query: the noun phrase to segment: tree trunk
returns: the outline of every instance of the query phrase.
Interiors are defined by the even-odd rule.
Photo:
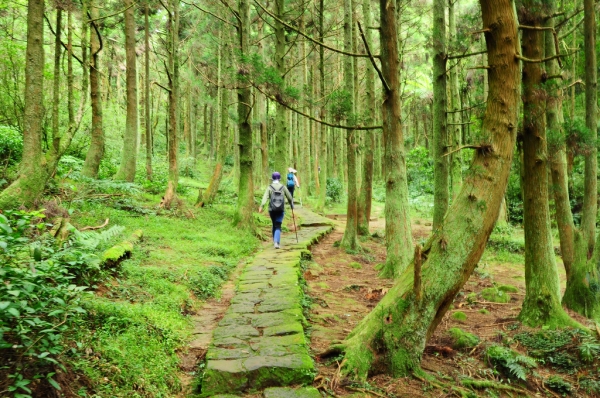
[[[56,13],[56,22],[54,54],[54,65],[53,88],[52,124],[52,145],[55,151],[59,152],[60,148],[59,112],[60,102],[60,85],[61,67],[60,63],[62,54],[61,40],[62,32],[62,9],[57,6]]]
[[[23,153],[28,155],[22,158],[19,170],[19,178],[0,193],[0,209],[16,208],[22,205],[31,206],[42,193],[47,178],[42,161],[42,127],[44,111],[43,100],[44,96],[43,83],[44,62],[43,31],[44,0],[28,0],[27,25],[27,42],[25,66],[25,90],[24,94],[25,104],[23,118]]]
[[[552,241],[550,222],[548,196],[548,178],[545,103],[539,99],[545,97],[545,91],[542,85],[542,64],[525,62],[523,66],[523,154],[524,168],[523,179],[525,247],[525,263],[526,295],[519,317],[523,323],[533,327],[543,325],[558,326],[569,319],[560,304],[559,281]],[[544,32],[540,30],[524,29],[522,33],[522,49],[524,57],[532,59],[544,59]],[[543,12],[537,4],[537,0],[523,1],[523,8],[519,17],[519,24],[540,27],[544,18]]]
[[[345,350],[342,372],[362,380],[366,378],[373,362],[378,359],[385,361],[392,375],[406,375],[418,367],[427,340],[433,333],[455,297],[469,277],[484,251],[487,240],[493,228],[507,183],[516,136],[519,83],[519,66],[515,57],[517,52],[517,27],[512,2],[508,0],[480,0],[489,58],[489,82],[490,96],[481,132],[489,138],[489,146],[476,152],[468,178],[464,181],[462,189],[447,214],[441,227],[434,231],[422,251],[421,283],[415,293],[413,265],[408,267],[372,312],[363,319],[338,349]],[[381,32],[390,29],[385,25],[392,16],[387,16],[389,0],[381,0]]]
[[[229,134],[229,127],[228,104],[230,96],[228,89],[223,88],[219,90],[220,98],[220,118],[221,124],[219,130],[220,131],[217,143],[217,156],[214,171],[208,186],[204,193],[200,207],[211,204],[214,201],[222,179],[224,164],[227,153]],[[229,42],[230,38],[227,30],[224,27],[221,31],[221,42],[225,43],[221,52],[221,63],[228,65],[232,62],[230,57]]]
[[[288,166],[288,148],[289,130],[287,120],[287,109],[277,101],[276,104],[275,140],[274,157],[274,169],[284,175]],[[285,30],[285,26],[276,20],[274,29],[275,37],[275,50],[274,54],[275,60],[275,66],[278,74],[283,80],[283,85],[285,85],[285,76],[287,72],[285,64],[286,47]],[[274,0],[274,14],[281,20],[286,20],[285,11],[285,0]]]
[[[409,264],[411,257],[412,240],[408,196],[405,153],[401,114],[401,94],[399,64],[397,20],[395,16],[396,10],[396,1],[388,2],[387,11],[381,8],[381,31],[380,35],[382,58],[382,72],[390,89],[387,93],[384,88],[384,100],[382,104],[383,133],[386,192],[385,214],[386,262],[380,273],[380,277],[393,278],[399,277]]]
[[[355,130],[350,129],[346,131],[347,157],[347,206],[346,225],[343,237],[340,245],[347,250],[355,250],[359,247],[358,238],[357,199],[356,152],[356,134]],[[348,52],[353,52],[352,27],[353,16],[352,13],[352,0],[344,0],[344,50]],[[344,57],[344,89],[351,102],[353,109],[355,100],[354,95],[354,80],[353,57]],[[354,115],[351,109],[345,119],[349,125],[353,124]]]
[[[127,7],[124,13],[125,18],[125,41],[126,63],[126,115],[125,132],[123,138],[123,145],[122,156],[120,166],[115,178],[117,180],[123,180],[129,182],[133,182],[135,178],[138,147],[138,100],[137,77],[136,43],[135,36],[136,26],[134,18],[134,13],[133,0],[124,0],[125,7]]]
[[[457,60],[455,64],[450,67],[449,76],[450,90],[450,99],[448,108],[451,112],[448,119],[452,124],[449,129],[449,144],[455,149],[459,148],[462,144],[462,113],[458,111],[461,109],[460,89],[458,80],[459,70],[459,61]],[[461,151],[455,151],[449,158],[451,173],[451,184],[452,198],[455,198],[460,191],[462,183],[462,158]],[[457,40],[456,16],[455,5],[457,0],[448,0],[448,13],[449,35],[453,42]]]
[[[179,108],[179,0],[170,0],[168,5],[169,23],[168,65],[169,83],[169,104],[168,149],[169,174],[168,179],[167,188],[161,204],[164,208],[169,208],[176,197],[176,193],[178,182],[178,167],[177,163],[178,147],[178,140],[179,120],[178,116]]]
[[[375,134],[370,130],[366,130],[364,134],[365,141],[362,183],[358,203],[358,231],[360,235],[369,235],[369,223],[371,212],[373,180]],[[374,96],[375,88],[373,67],[367,63],[366,68],[364,88],[365,86],[365,91],[364,100],[366,116],[364,122],[367,125],[372,125],[375,113],[375,103]],[[371,0],[363,0],[362,6],[364,23],[367,27],[372,25],[371,4]],[[364,33],[366,41],[371,49],[374,48],[372,37],[372,30],[367,28]]]
[[[254,227],[253,209],[254,205],[253,166],[253,157],[252,150],[253,138],[251,122],[252,120],[252,101],[250,88],[248,86],[238,89],[238,106],[239,168],[238,201],[234,221],[237,227],[253,231]],[[239,50],[240,57],[239,70],[244,70],[243,63],[245,63],[250,54],[249,36],[250,32],[250,13],[249,0],[239,0],[239,9],[240,25],[238,28]]]
[[[445,156],[448,143],[446,114],[447,108],[446,53],[446,26],[445,7],[447,0],[433,0],[433,32],[432,36],[433,44],[433,127],[434,153],[434,196],[433,229],[437,229],[441,226],[449,204],[449,158]]]
[[[145,5],[144,22],[144,33],[145,47],[144,51],[145,61],[145,93],[144,97],[145,107],[145,125],[146,147],[146,176],[148,180],[152,180],[152,176],[153,172],[152,167],[152,128],[151,121],[150,98],[150,57],[149,34],[149,4],[147,1]]]
[[[91,58],[89,67],[90,85],[90,94],[92,114],[91,141],[82,170],[82,174],[87,177],[96,178],[98,174],[100,163],[104,155],[105,145],[105,138],[103,129],[102,110],[102,104],[100,82],[101,76],[99,70],[100,66],[99,57],[99,53],[102,49],[100,43],[100,33],[99,28],[95,22],[91,22],[90,43],[90,54]],[[97,0],[89,0],[90,15],[92,20],[99,18],[99,9],[96,3]]]
[[[322,212],[324,211],[326,202],[326,185],[328,173],[331,171],[328,153],[329,146],[327,136],[327,127],[321,124],[317,125],[320,133],[319,160],[319,181],[321,188],[316,209]],[[319,63],[318,67],[319,73],[319,83],[318,98],[322,98],[325,93],[325,67],[324,48],[319,45]],[[324,0],[319,0],[318,29],[319,39],[320,43],[324,41]],[[326,120],[326,105],[322,101],[319,111],[319,115],[322,120]]]

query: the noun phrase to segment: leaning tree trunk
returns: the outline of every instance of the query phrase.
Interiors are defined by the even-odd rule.
[[[101,77],[99,69],[100,65],[99,58],[99,53],[101,50],[101,41],[99,28],[95,22],[91,22],[90,43],[90,53],[91,61],[89,67],[90,91],[90,96],[92,111],[91,141],[82,170],[83,175],[89,177],[96,178],[98,174],[100,163],[104,155],[105,145],[105,137],[103,129],[102,110],[102,102],[100,88],[100,83]],[[89,4],[91,19],[96,20],[99,16],[99,9],[96,3],[97,0],[90,0]]]
[[[125,132],[123,138],[123,147],[120,167],[114,179],[133,182],[135,178],[138,146],[138,101],[137,78],[136,43],[135,37],[136,23],[135,25],[134,14],[133,0],[124,0],[124,4],[127,8],[124,13],[125,15],[125,41],[126,63],[126,113]]]
[[[44,96],[43,85],[44,60],[43,33],[44,0],[29,0],[27,18],[27,40],[25,74],[26,78],[24,95],[25,101],[23,120],[23,153],[28,155],[23,157],[19,170],[19,178],[0,193],[0,209],[15,208],[22,205],[29,206],[33,204],[42,193],[47,177],[42,162],[42,127],[44,111],[43,100]]]
[[[356,147],[356,131],[350,128],[346,132],[347,156],[347,206],[346,225],[343,237],[340,245],[347,250],[356,250],[359,246],[358,240],[357,197],[357,186],[356,163],[357,154]],[[344,50],[348,52],[353,52],[352,39],[352,0],[344,0]],[[343,69],[344,77],[344,88],[346,95],[350,98],[351,108],[354,108],[354,81],[353,59],[350,57],[344,57],[344,65]],[[345,115],[349,125],[355,124],[353,120],[353,115]]]
[[[482,128],[482,134],[485,138],[477,151],[460,193],[445,217],[444,222],[431,236],[418,259],[424,260],[416,279],[414,264],[408,267],[372,312],[362,320],[339,348],[345,350],[343,373],[364,380],[373,362],[380,358],[386,358],[389,371],[395,375],[406,375],[418,367],[427,340],[433,333],[457,294],[468,279],[481,256],[498,215],[499,208],[507,185],[517,130],[517,103],[519,96],[519,66],[516,59],[517,45],[517,26],[511,0],[481,0],[482,17],[488,51],[489,67],[489,98]],[[386,25],[393,17],[388,9],[389,0],[380,0],[382,33],[390,29]]]
[[[239,155],[240,159],[239,168],[238,201],[234,221],[237,226],[249,230],[253,230],[254,226],[253,215],[254,199],[253,174],[253,161],[252,148],[253,140],[251,124],[252,110],[251,104],[252,102],[250,88],[248,86],[238,89],[238,116],[239,138]],[[238,29],[240,64],[246,63],[249,55],[250,13],[249,4],[249,0],[239,0],[239,10],[240,24]],[[243,67],[238,70],[244,71]]]
[[[409,264],[411,257],[412,240],[409,207],[404,141],[401,120],[401,93],[399,68],[397,20],[395,16],[396,10],[396,1],[390,1],[386,11],[381,10],[381,48],[382,74],[389,87],[388,92],[384,86],[384,98],[382,108],[386,194],[385,213],[386,261],[380,273],[381,277],[394,278],[399,277]]]
[[[542,70],[540,62],[524,62],[523,69],[523,154],[524,170],[523,177],[525,248],[525,263],[526,295],[519,317],[522,322],[531,326],[562,324],[569,319],[560,304],[559,280],[556,265],[551,233],[548,196],[548,177],[545,102],[539,99],[545,97],[545,91],[542,85]],[[544,31],[540,29],[544,17],[537,0],[524,1],[519,21],[521,25],[532,26],[539,29],[526,29],[522,30],[522,49],[524,57],[535,61],[543,58],[544,51]]]
[[[446,116],[447,106],[446,45],[446,20],[445,16],[447,0],[433,0],[433,32],[432,36],[434,53],[433,58],[433,129],[434,151],[434,199],[433,222],[433,231],[441,226],[449,204],[449,161],[446,155],[448,142],[447,131],[447,120]]]
[[[373,182],[374,153],[375,139],[375,135],[371,130],[367,130],[364,134],[365,143],[364,148],[364,155],[362,171],[363,172],[362,181],[358,202],[358,231],[360,235],[369,235],[369,222],[371,213]],[[365,75],[365,93],[364,100],[366,116],[364,122],[367,125],[373,125],[373,117],[376,113],[374,95],[375,90],[374,77],[374,71],[371,65],[367,65]],[[371,0],[363,0],[362,6],[364,23],[367,27],[372,25],[371,4]],[[365,33],[365,40],[370,48],[373,48],[372,29],[367,29]]]
[[[176,197],[176,193],[178,182],[178,170],[177,159],[178,155],[179,107],[179,0],[170,0],[168,12],[169,16],[169,48],[168,65],[170,77],[169,82],[169,112],[168,143],[168,152],[169,174],[166,192],[160,205],[168,209]]]

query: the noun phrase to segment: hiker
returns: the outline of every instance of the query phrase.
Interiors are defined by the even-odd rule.
[[[268,198],[269,200],[269,205],[268,209],[273,225],[272,230],[274,245],[276,249],[280,249],[281,227],[284,216],[284,205],[285,201],[284,196],[287,197],[289,204],[293,210],[293,198],[286,186],[280,183],[281,176],[279,172],[274,172],[272,175],[273,182],[267,188],[263,196],[261,204],[259,208],[259,213],[261,213]]]
[[[296,187],[300,188],[300,185],[298,179],[295,174],[298,171],[291,167],[289,167],[288,170],[287,178],[287,182],[286,186],[292,197],[294,196],[294,191]]]

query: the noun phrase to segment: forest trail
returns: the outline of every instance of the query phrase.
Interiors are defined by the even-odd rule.
[[[202,348],[212,336],[206,355],[206,365],[201,387],[202,396],[261,390],[267,387],[312,383],[315,367],[308,350],[308,343],[304,331],[305,320],[302,306],[303,292],[299,282],[301,275],[300,263],[309,247],[333,229],[332,221],[305,209],[296,209],[300,228],[297,232],[298,243],[294,231],[282,235],[281,250],[266,246],[244,268],[239,276],[227,310],[212,333],[200,333],[190,348]],[[306,389],[303,396],[309,396],[317,390]],[[214,313],[209,310],[201,316],[212,318]],[[230,296],[231,290],[224,293]]]

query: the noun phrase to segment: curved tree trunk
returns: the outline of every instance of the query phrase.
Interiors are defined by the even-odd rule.
[[[138,101],[137,78],[136,44],[135,35],[136,26],[134,18],[134,13],[133,0],[124,0],[124,4],[127,8],[124,13],[125,17],[125,40],[126,62],[126,119],[121,162],[117,173],[114,179],[133,182],[135,178],[138,146]]]
[[[29,206],[33,204],[42,193],[47,177],[42,160],[42,127],[44,111],[43,101],[44,97],[43,82],[44,63],[43,30],[44,0],[29,0],[27,16],[27,40],[25,74],[25,104],[23,120],[23,153],[28,155],[23,157],[19,170],[19,178],[0,193],[0,209],[15,208],[21,205]]]
[[[395,375],[405,375],[418,367],[427,340],[433,333],[455,297],[469,277],[481,256],[498,215],[499,208],[507,184],[516,137],[517,115],[519,92],[519,65],[515,57],[517,50],[517,26],[511,0],[480,0],[489,58],[489,98],[481,132],[489,139],[475,155],[468,177],[464,181],[462,189],[447,214],[443,224],[435,230],[423,249],[420,285],[414,286],[414,266],[409,266],[372,312],[359,323],[340,348],[345,349],[344,374],[365,379],[374,360],[387,357],[389,371]],[[382,32],[386,30],[388,21],[388,0],[381,0],[381,24]]]

